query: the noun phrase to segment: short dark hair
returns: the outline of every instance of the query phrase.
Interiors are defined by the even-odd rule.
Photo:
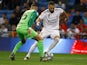
[[[49,0],[48,5],[55,5],[54,1],[50,1]]]
[[[30,6],[38,6],[38,4],[36,3],[34,3]]]

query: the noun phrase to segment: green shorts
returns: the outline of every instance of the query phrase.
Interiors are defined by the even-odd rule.
[[[23,40],[25,38],[31,38],[29,39],[34,38],[39,34],[30,27],[29,28],[31,32],[32,33],[28,34],[28,30],[26,29],[21,29],[21,28],[16,30],[18,34],[20,39]]]

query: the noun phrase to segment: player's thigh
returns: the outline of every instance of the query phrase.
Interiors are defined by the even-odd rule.
[[[28,32],[27,37],[28,38],[34,38],[39,34],[30,27],[30,28],[27,30],[31,32]]]
[[[52,30],[51,32],[50,30],[51,36],[51,38],[56,38],[56,37],[60,38],[60,34],[59,30]]]
[[[44,38],[48,37],[50,35],[48,31],[44,29],[40,32],[41,37]]]
[[[21,41],[24,39],[24,34],[21,33],[21,31],[17,31],[17,33]]]

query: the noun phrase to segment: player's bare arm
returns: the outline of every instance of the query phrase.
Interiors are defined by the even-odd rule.
[[[67,14],[64,10],[63,14],[62,12],[60,16],[60,21],[64,21],[67,22],[68,18]]]

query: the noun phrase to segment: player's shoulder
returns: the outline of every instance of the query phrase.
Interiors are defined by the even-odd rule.
[[[31,10],[27,10],[24,12],[29,12]]]
[[[48,13],[49,11],[49,9],[47,9],[42,12],[43,13]]]
[[[64,9],[61,8],[55,8],[55,11],[60,11]]]
[[[30,12],[38,12],[35,10],[29,10],[25,11],[25,13]]]

